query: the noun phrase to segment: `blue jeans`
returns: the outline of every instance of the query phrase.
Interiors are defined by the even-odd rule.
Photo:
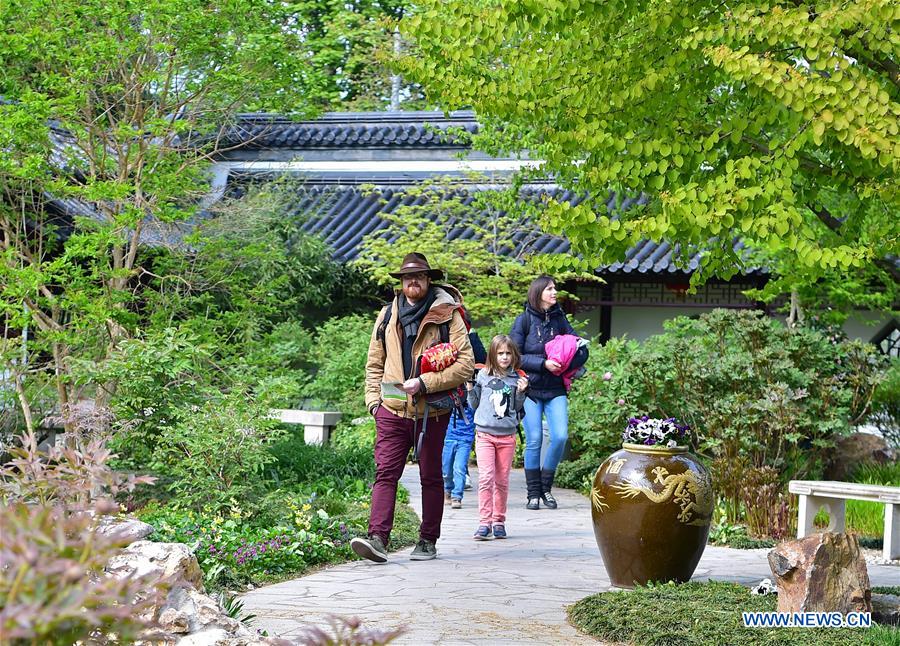
[[[568,398],[564,396],[559,396],[547,401],[536,400],[526,396],[524,408],[525,414],[522,422],[524,430],[526,445],[524,451],[524,468],[533,469],[555,470],[561,460],[568,434]],[[549,431],[549,443],[544,458],[544,464],[539,463],[543,438],[542,418],[546,414]]]
[[[442,457],[442,469],[445,491],[450,492],[451,498],[462,500],[467,470],[468,459],[472,449],[473,441],[445,439]]]

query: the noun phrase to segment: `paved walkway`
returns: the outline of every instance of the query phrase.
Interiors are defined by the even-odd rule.
[[[358,561],[325,569],[306,577],[260,588],[242,596],[245,611],[257,614],[255,626],[284,637],[300,634],[306,625],[326,626],[330,615],[356,616],[374,628],[408,627],[408,631],[396,644],[597,644],[595,640],[579,633],[567,623],[565,607],[588,595],[611,587],[593,536],[588,499],[571,490],[553,490],[561,506],[558,510],[525,511],[523,470],[512,471],[510,510],[507,518],[508,540],[475,542],[471,537],[477,525],[477,491],[467,491],[461,510],[446,508],[436,561],[412,562],[407,559],[411,548],[391,554],[391,560],[384,566]],[[751,584],[771,575],[764,550],[740,550],[707,546],[693,579],[698,580],[716,579]],[[896,585],[899,577],[897,566],[868,565],[872,585]],[[410,492],[410,503],[419,512],[421,506],[417,467],[407,466],[402,482]]]

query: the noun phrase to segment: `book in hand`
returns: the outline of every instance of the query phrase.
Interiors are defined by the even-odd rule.
[[[407,400],[407,395],[401,388],[403,382],[381,382],[381,395],[383,400],[390,399]]]

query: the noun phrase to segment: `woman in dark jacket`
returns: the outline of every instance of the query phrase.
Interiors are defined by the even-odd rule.
[[[567,391],[561,377],[551,372],[559,369],[560,365],[546,357],[545,344],[557,335],[576,334],[557,301],[557,292],[554,280],[548,276],[540,276],[531,283],[524,312],[516,318],[509,336],[519,347],[522,358],[522,367],[527,373],[529,386],[523,422],[525,437],[524,461],[528,500],[526,509],[537,510],[542,500],[546,508],[557,509],[557,503],[551,492],[555,471],[560,461],[568,435],[568,406]],[[545,415],[549,429],[549,443],[541,465],[541,451],[543,436],[542,419]]]

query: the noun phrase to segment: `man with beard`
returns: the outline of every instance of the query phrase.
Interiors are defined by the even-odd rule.
[[[387,549],[393,524],[397,487],[411,447],[419,445],[418,455],[422,493],[422,518],[419,541],[411,555],[411,560],[429,560],[436,557],[435,543],[439,537],[443,510],[442,451],[450,410],[428,408],[427,420],[424,394],[446,391],[456,387],[472,377],[474,366],[473,353],[465,323],[459,310],[462,300],[460,293],[453,286],[432,284],[432,280],[443,280],[443,271],[430,267],[425,255],[411,252],[404,257],[400,269],[390,275],[401,280],[401,287],[391,304],[382,309],[376,321],[370,341],[365,377],[367,409],[375,417],[376,431],[375,449],[376,479],[373,487],[367,538],[353,538],[350,545],[357,555],[377,563],[387,562]],[[443,370],[419,375],[414,363],[427,348],[448,338],[458,352],[456,360]]]

